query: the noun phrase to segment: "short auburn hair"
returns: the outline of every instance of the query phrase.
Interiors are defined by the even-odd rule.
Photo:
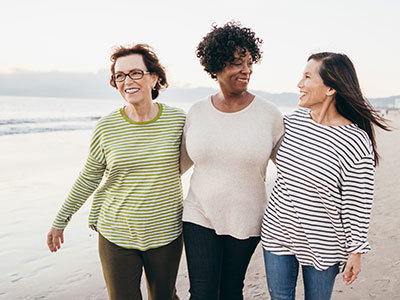
[[[110,85],[115,88],[117,88],[117,86],[113,76],[115,75],[115,65],[118,58],[128,56],[133,54],[137,54],[142,55],[143,60],[147,70],[151,73],[157,74],[159,78],[155,87],[152,91],[152,99],[156,99],[158,97],[160,89],[168,87],[165,68],[161,64],[157,56],[154,51],[149,45],[145,44],[136,44],[132,46],[120,46],[116,47],[110,58],[112,63],[110,68],[112,75],[110,79]]]

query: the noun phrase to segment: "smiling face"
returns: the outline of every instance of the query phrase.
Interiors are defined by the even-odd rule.
[[[133,104],[138,104],[144,101],[152,101],[152,97],[151,93],[152,89],[156,84],[158,77],[154,74],[145,74],[142,78],[137,80],[133,80],[128,76],[126,76],[125,80],[121,82],[116,82],[116,86],[121,95],[128,103]],[[146,72],[148,71],[144,63],[142,55],[138,54],[133,54],[121,57],[116,60],[114,71],[114,75],[120,72],[127,74],[132,70],[137,69]]]
[[[231,93],[241,93],[246,91],[249,83],[250,75],[252,74],[252,70],[253,62],[250,54],[246,49],[245,55],[240,55],[240,52],[235,52],[233,61],[227,62],[225,68],[220,72],[216,74],[218,82],[222,90]]]
[[[322,62],[311,59],[307,64],[304,71],[302,78],[297,85],[300,90],[300,99],[299,106],[302,107],[308,108],[312,110],[317,109],[322,106],[324,102],[332,100],[332,98],[335,92],[333,89],[324,85],[323,81],[319,73],[319,69]]]

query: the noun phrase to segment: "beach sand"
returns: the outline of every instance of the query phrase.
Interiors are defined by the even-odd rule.
[[[74,217],[65,231],[65,242],[58,253],[50,253],[45,242],[48,230],[56,213],[85,161],[90,138],[90,131],[63,132],[0,136],[0,165],[2,171],[0,177],[0,197],[2,205],[0,224],[0,299],[108,299],[97,251],[97,234],[86,227],[91,200],[86,203]],[[356,282],[350,286],[345,286],[338,275],[332,299],[383,299],[387,300],[400,299],[400,198],[399,162],[400,144],[400,112],[390,112],[389,118],[393,120],[392,125],[398,129],[388,133],[378,130],[377,134],[378,148],[382,157],[380,166],[376,169],[376,190],[369,239],[373,250],[362,258],[362,272]],[[254,254],[247,273],[244,291],[245,299],[269,299],[266,283],[262,253],[260,245]],[[183,255],[180,267],[177,283],[178,296],[182,299],[188,299],[188,291],[189,285],[185,259]],[[302,285],[299,281],[297,294],[299,299],[303,298]],[[189,173],[183,179],[185,189],[187,189]],[[145,295],[145,287],[143,281],[143,290]]]

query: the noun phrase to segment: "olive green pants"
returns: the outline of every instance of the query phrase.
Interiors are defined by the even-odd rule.
[[[179,299],[176,294],[175,284],[181,256],[183,243],[181,235],[169,244],[161,247],[144,251],[123,248],[109,241],[99,233],[99,253],[105,280],[110,300],[138,300],[142,299],[140,288],[140,283],[142,275],[142,269],[144,268],[147,282],[148,300],[172,300]]]

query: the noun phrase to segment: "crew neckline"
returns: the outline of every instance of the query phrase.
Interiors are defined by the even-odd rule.
[[[120,108],[120,113],[123,118],[128,122],[132,124],[139,125],[145,125],[150,124],[155,122],[159,119],[161,115],[163,110],[163,106],[159,103],[157,101],[156,105],[157,104],[159,109],[157,115],[151,120],[143,122],[139,122],[129,119],[124,110],[124,107]]]
[[[220,110],[215,107],[212,101],[212,96],[211,94],[208,98],[208,102],[212,109],[212,110],[224,115],[235,115],[240,114],[250,109],[254,104],[253,104],[256,100],[257,96],[255,95],[251,102],[245,107],[242,109],[236,112],[224,112]]]
[[[315,126],[319,126],[323,128],[345,128],[352,127],[356,127],[358,126],[354,123],[352,123],[345,125],[327,125],[321,124],[312,119],[311,114],[311,110],[307,110],[305,113],[306,117],[310,122],[311,123],[315,125]]]

